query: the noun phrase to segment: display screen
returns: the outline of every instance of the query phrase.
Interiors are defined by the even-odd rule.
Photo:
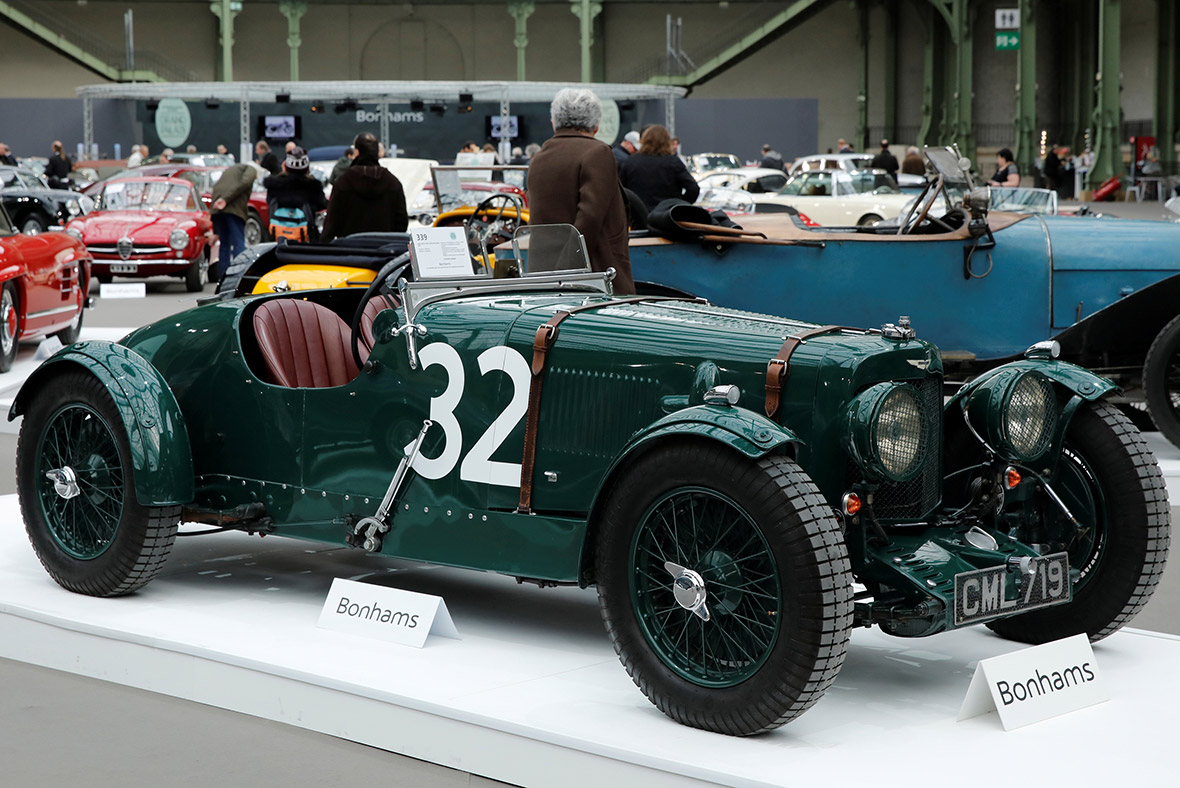
[[[487,137],[491,139],[500,139],[502,136],[502,117],[499,115],[489,115],[487,118]],[[519,119],[517,115],[510,115],[508,118],[508,139],[515,139],[519,137]]]
[[[258,126],[258,137],[270,140],[287,140],[301,137],[301,117],[296,115],[265,115],[259,117]]]

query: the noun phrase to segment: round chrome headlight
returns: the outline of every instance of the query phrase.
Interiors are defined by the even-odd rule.
[[[81,207],[78,201],[74,200],[67,200],[66,205],[67,211],[70,216],[76,216],[82,213]]]
[[[865,471],[867,476],[892,481],[904,481],[914,477],[922,466],[928,451],[930,426],[928,417],[916,390],[909,385],[893,383],[880,383],[867,389],[857,396],[849,406],[846,432],[849,452]]]
[[[178,228],[172,231],[169,238],[169,244],[172,249],[179,251],[187,247],[189,243],[189,235],[187,231]]]
[[[83,235],[81,231],[77,228],[71,226],[66,228],[66,233],[80,241],[83,240]]]
[[[1032,370],[1015,368],[1001,370],[981,383],[970,396],[968,411],[972,426],[981,433],[992,447],[1009,459],[1027,462],[1037,459],[1048,449],[1057,427],[1058,409],[1053,384],[1042,373]]]

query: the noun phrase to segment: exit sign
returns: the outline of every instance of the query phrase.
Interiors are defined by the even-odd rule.
[[[1018,50],[1020,47],[1020,34],[1017,30],[1007,32],[996,32],[995,37],[995,50]]]

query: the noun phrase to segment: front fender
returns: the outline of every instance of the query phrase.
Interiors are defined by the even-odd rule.
[[[604,493],[611,488],[614,477],[628,461],[667,438],[691,436],[718,442],[752,459],[758,459],[785,446],[802,445],[802,441],[790,430],[759,413],[744,408],[709,405],[701,405],[682,409],[661,418],[635,434],[616,456],[607,471],[594,502],[582,549],[580,578],[582,586],[591,580],[595,552],[594,545],[597,536],[598,514],[604,501]]]
[[[948,411],[959,404],[983,383],[1004,370],[1036,370],[1082,399],[1092,401],[1099,399],[1108,393],[1117,390],[1118,386],[1111,381],[1075,364],[1065,361],[1045,359],[1023,359],[1004,364],[981,375],[959,389],[944,408]]]
[[[24,414],[28,403],[51,377],[73,366],[85,369],[102,383],[113,400],[122,420],[127,436],[134,470],[136,499],[144,506],[161,506],[190,503],[194,496],[194,477],[191,447],[183,415],[166,381],[149,362],[129,348],[106,341],[86,341],[64,348],[44,362],[23,384],[8,414],[9,421]]]

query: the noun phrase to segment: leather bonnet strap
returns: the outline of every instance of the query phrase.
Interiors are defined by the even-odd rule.
[[[780,393],[789,375],[790,369],[790,357],[799,345],[816,336],[846,330],[860,331],[834,324],[815,328],[793,335],[788,336],[775,357],[770,360],[767,365],[765,389],[766,391],[765,410],[767,417],[774,417],[779,407]]]

